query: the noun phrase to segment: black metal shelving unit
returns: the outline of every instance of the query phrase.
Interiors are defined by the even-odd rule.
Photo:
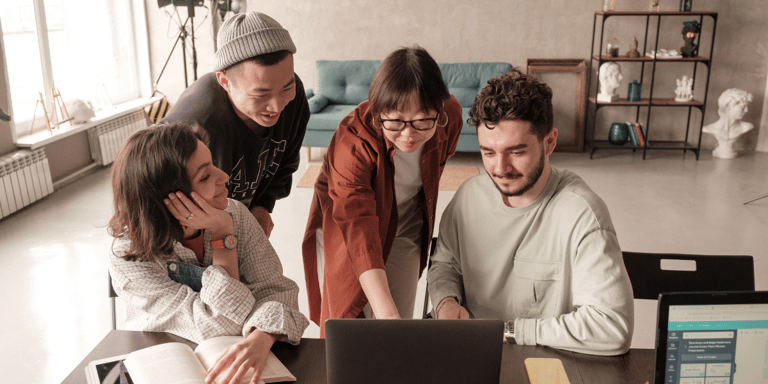
[[[700,151],[702,130],[710,76],[712,57],[717,21],[717,12],[631,12],[599,11],[594,14],[591,54],[591,62],[597,62],[598,73],[602,64],[609,61],[620,62],[641,63],[640,78],[642,82],[646,65],[650,65],[651,72],[648,98],[643,98],[639,101],[628,101],[624,98],[614,102],[597,102],[598,82],[594,85],[594,94],[592,90],[593,84],[590,80],[589,106],[594,107],[595,111],[592,121],[592,139],[587,141],[591,149],[590,160],[597,150],[605,149],[616,150],[634,150],[642,149],[645,160],[647,150],[672,150],[693,151],[698,161]],[[710,17],[713,21],[711,42],[709,48],[709,55],[685,58],[663,58],[643,56],[634,58],[626,57],[610,57],[602,54],[605,24],[608,19],[614,17],[645,17],[646,23],[643,43],[640,51],[642,56],[648,50],[648,35],[651,19],[655,17],[656,25],[655,43],[651,49],[658,53],[658,44],[660,33],[661,21],[663,17],[678,16],[698,16],[702,31],[704,28],[704,16]],[[656,64],[660,62],[693,63],[693,86],[695,87],[699,64],[706,66],[707,70],[703,101],[693,100],[685,102],[678,102],[671,98],[655,98],[653,93],[656,70]],[[635,121],[640,121],[641,107],[646,107],[647,113],[645,122],[646,136],[645,145],[639,147],[626,144],[620,146],[609,143],[608,140],[599,140],[595,139],[597,115],[601,108],[614,106],[628,107],[636,107]],[[652,140],[651,114],[654,107],[688,107],[688,116],[685,131],[685,139],[680,141]],[[691,114],[694,107],[701,112],[701,122],[697,128],[698,138],[696,147],[687,141],[691,132]],[[597,34],[598,19],[600,22],[599,44],[595,55],[595,38]],[[696,44],[701,47],[700,42],[702,34],[700,31],[696,39]]]

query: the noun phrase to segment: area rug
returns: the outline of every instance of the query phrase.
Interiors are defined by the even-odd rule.
[[[480,173],[479,172],[477,167],[451,166],[447,166],[444,171],[439,184],[439,191],[454,191],[467,179]],[[297,184],[297,187],[302,188],[313,188],[315,181],[321,170],[321,165],[317,164],[311,164]]]

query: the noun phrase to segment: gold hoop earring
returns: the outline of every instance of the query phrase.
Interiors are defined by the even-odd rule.
[[[443,127],[447,126],[448,122],[448,116],[446,112],[445,111],[441,111],[438,115],[438,119],[436,122],[437,125],[442,128]]]

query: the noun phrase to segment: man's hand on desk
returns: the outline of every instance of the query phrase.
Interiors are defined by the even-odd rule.
[[[274,335],[255,329],[244,340],[227,348],[209,371],[205,381],[210,384],[222,373],[227,373],[222,380],[217,381],[223,384],[237,384],[249,370],[254,369],[254,374],[249,384],[257,384],[267,362],[272,345],[279,339],[279,335]],[[229,368],[228,372],[225,370]]]
[[[469,315],[467,311],[464,307],[460,306],[454,297],[446,297],[440,302],[436,308],[436,314],[438,319],[469,319]]]

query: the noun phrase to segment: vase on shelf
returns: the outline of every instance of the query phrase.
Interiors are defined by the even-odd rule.
[[[626,123],[613,123],[610,128],[608,138],[609,142],[614,145],[624,145],[627,141],[629,137],[628,127]]]
[[[641,85],[637,80],[633,80],[633,82],[628,85],[628,95],[627,100],[630,101],[640,101],[641,99]]]

